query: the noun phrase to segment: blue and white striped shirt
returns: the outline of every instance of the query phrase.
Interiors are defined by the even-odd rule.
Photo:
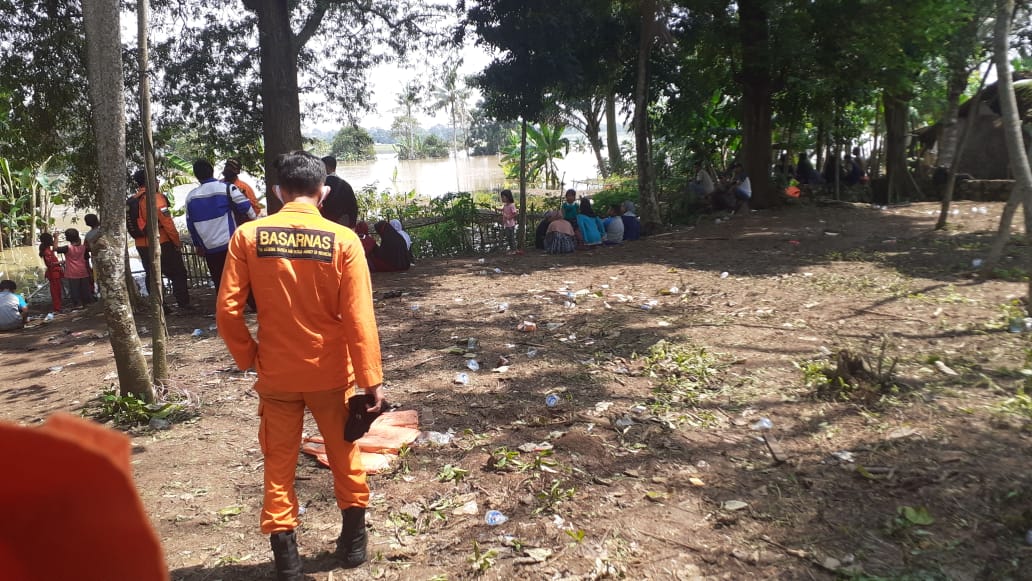
[[[208,253],[226,252],[230,239],[237,226],[234,216],[234,212],[248,215],[252,220],[256,217],[249,199],[236,187],[216,180],[212,178],[204,181],[187,195],[185,204],[187,226],[194,244]]]

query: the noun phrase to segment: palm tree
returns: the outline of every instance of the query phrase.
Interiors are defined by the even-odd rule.
[[[445,69],[444,82],[438,87],[432,90],[431,95],[433,101],[428,108],[432,111],[445,110],[450,116],[452,131],[452,149],[458,153],[458,146],[459,128],[463,125],[468,115],[467,102],[471,96],[468,88],[460,85],[458,77],[458,63]]]
[[[570,141],[563,136],[567,126],[561,123],[556,125],[541,124],[537,126],[527,125],[526,167],[528,181],[534,181],[542,176],[546,188],[555,189],[560,187],[558,168],[555,162],[569,153]],[[518,171],[520,156],[520,134],[514,131],[510,133],[509,140],[503,150],[502,162],[507,166]]]
[[[403,123],[408,151],[413,153],[415,146],[414,138],[416,121],[413,116],[413,109],[419,105],[423,99],[421,87],[416,82],[410,82],[397,97],[396,102],[399,106],[399,109],[404,112]]]

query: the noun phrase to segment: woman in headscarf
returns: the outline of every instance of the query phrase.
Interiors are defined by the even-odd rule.
[[[407,232],[405,232],[399,219],[392,219],[389,223],[398,234],[405,240],[407,249],[411,249],[412,242],[411,238]]]
[[[409,251],[409,243],[396,228],[384,221],[375,223],[374,229],[380,237],[380,245],[374,248],[369,256],[370,270],[377,272],[392,272],[409,270],[411,262],[411,255]]]
[[[605,230],[601,220],[597,217],[592,208],[590,200],[586,197],[581,199],[580,208],[577,217],[577,229],[580,234],[581,240],[585,246],[596,246],[601,244]]]
[[[355,226],[354,230],[361,242],[367,258],[370,256],[377,246],[375,241],[370,234],[369,226],[367,222],[363,221],[359,221]]]

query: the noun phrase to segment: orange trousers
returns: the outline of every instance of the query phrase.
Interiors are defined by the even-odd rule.
[[[334,491],[338,507],[342,509],[356,506],[363,507],[368,506],[369,492],[358,446],[343,440],[348,413],[346,396],[349,390],[342,389],[312,392],[280,392],[260,391],[259,413],[260,417],[259,440],[265,458],[264,477],[264,497],[260,528],[264,534],[293,530],[299,525],[297,500],[294,486],[295,473],[302,435],[305,408],[310,409],[323,438],[334,482]]]

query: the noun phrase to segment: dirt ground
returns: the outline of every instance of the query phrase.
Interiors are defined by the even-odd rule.
[[[389,399],[402,408],[419,410],[424,430],[455,434],[448,445],[418,444],[404,451],[392,473],[371,477],[370,562],[356,571],[338,570],[329,554],[340,526],[328,471],[306,456],[298,458],[298,496],[307,509],[299,536],[310,579],[601,579],[1032,579],[1030,444],[1032,401],[1019,396],[1032,355],[1029,334],[1007,332],[1014,301],[1024,294],[1023,270],[1030,249],[1012,246],[1003,263],[1003,279],[984,281],[971,276],[972,260],[985,254],[1002,205],[961,202],[948,231],[932,232],[936,205],[916,204],[888,209],[793,207],[715,223],[713,219],[639,242],[565,256],[485,256],[421,262],[408,273],[373,275]],[[163,430],[132,428],[136,481],[177,581],[272,579],[268,541],[257,529],[262,480],[253,376],[230,371],[232,361],[210,327],[213,298],[208,295],[199,314],[170,316],[172,394],[195,402],[196,417]],[[112,382],[114,367],[97,307],[0,338],[2,419],[32,425],[58,410],[80,412]],[[842,349],[865,357],[871,373],[852,391],[836,382],[820,388],[822,363],[833,364]],[[470,337],[476,337],[481,371],[467,371],[463,352]],[[493,508],[506,514],[509,522],[488,527],[483,514]],[[762,417],[773,423],[769,432],[752,429]],[[523,320],[538,324],[533,333],[516,330]],[[453,383],[457,372],[471,375],[468,386]],[[559,395],[555,408],[545,406],[548,394]]]

